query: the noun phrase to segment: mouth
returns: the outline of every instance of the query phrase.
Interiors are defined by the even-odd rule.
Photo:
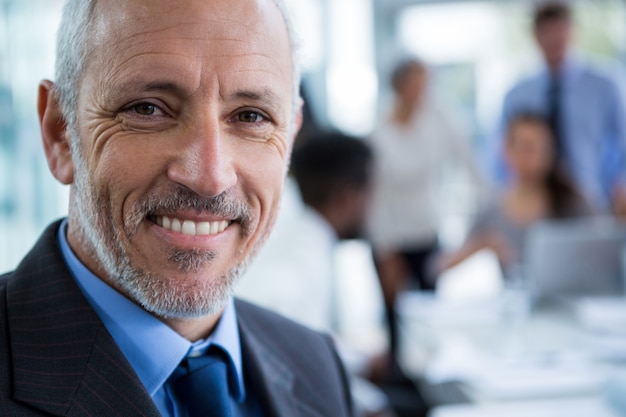
[[[159,226],[167,230],[189,236],[205,236],[216,235],[225,231],[232,222],[228,220],[212,221],[196,221],[185,219],[181,219],[174,217],[161,215],[157,216],[151,216],[150,219]]]

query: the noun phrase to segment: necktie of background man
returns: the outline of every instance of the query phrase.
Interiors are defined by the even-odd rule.
[[[557,161],[562,162],[564,150],[563,141],[563,136],[561,120],[562,118],[562,107],[561,103],[562,93],[562,87],[561,78],[558,73],[551,73],[548,91],[548,107],[547,120],[552,132],[555,155]]]

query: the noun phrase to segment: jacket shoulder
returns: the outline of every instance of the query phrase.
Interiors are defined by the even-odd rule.
[[[313,330],[271,311],[236,298],[235,302],[243,346],[261,365],[261,371],[281,373],[280,368],[294,377],[294,389],[293,394],[307,402],[323,415],[349,416],[353,415],[352,403],[347,375],[330,337]]]
[[[255,338],[267,346],[273,346],[286,354],[294,354],[299,360],[307,355],[320,356],[327,356],[335,353],[334,343],[329,335],[318,332],[268,309],[240,299],[236,299],[236,309],[241,326],[250,333],[253,333]]]

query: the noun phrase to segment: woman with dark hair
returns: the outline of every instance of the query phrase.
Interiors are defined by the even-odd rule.
[[[506,278],[512,266],[520,264],[526,232],[530,226],[543,219],[563,219],[593,214],[591,208],[559,166],[555,153],[551,130],[545,117],[530,113],[524,113],[514,117],[508,127],[504,152],[505,159],[512,173],[512,177],[507,189],[501,194],[498,200],[488,205],[478,216],[464,245],[456,251],[439,256],[438,266],[439,272],[457,265],[482,249],[490,249],[494,251],[502,265]]]

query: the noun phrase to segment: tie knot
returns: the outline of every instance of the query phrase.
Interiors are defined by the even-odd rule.
[[[231,401],[228,386],[228,360],[224,352],[218,348],[211,348],[206,354],[198,357],[189,357],[183,360],[171,378],[172,384],[174,389],[189,411],[189,417],[204,416],[214,416],[227,417],[231,416]]]
[[[201,368],[212,365],[217,363],[221,363],[227,366],[228,362],[228,358],[225,352],[220,348],[216,346],[211,346],[204,355],[192,356],[188,356],[182,361],[180,366],[185,367],[188,373],[193,372]]]

